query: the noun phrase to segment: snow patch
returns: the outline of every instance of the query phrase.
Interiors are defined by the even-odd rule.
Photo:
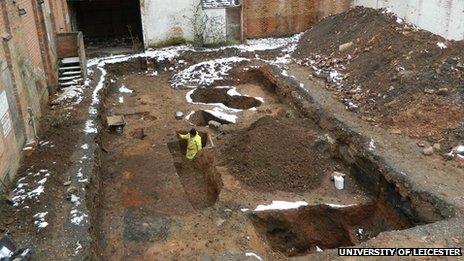
[[[254,211],[256,212],[260,211],[277,210],[281,210],[296,209],[303,206],[307,206],[308,204],[307,202],[301,201],[294,202],[282,201],[272,201],[272,203],[268,205],[258,205],[255,209]]]
[[[372,138],[369,143],[369,149],[370,151],[374,151],[376,149],[375,142]]]
[[[86,218],[89,216],[81,211],[74,209],[72,209],[70,213],[71,214],[71,218],[70,222],[75,225],[78,226],[80,226],[84,224],[82,223],[86,223]]]
[[[235,115],[229,114],[225,112],[224,111],[223,109],[219,107],[216,107],[211,110],[204,110],[207,112],[211,114],[220,119],[227,121],[231,123],[236,123],[238,117]]]
[[[184,70],[179,72],[175,74],[171,80],[171,84],[175,87],[184,86],[192,87],[200,85],[203,86],[208,86],[212,85],[216,81],[224,80],[224,77],[228,76],[233,64],[245,61],[249,61],[249,59],[240,57],[233,56],[233,57],[222,58],[203,62],[193,65]]]
[[[91,119],[88,119],[85,124],[84,131],[85,133],[89,134],[93,134],[98,133],[98,131],[93,122]]]
[[[119,88],[119,92],[122,93],[133,93],[134,91],[128,88],[124,85],[123,85]]]
[[[355,206],[355,204],[342,205],[338,204],[325,204],[328,206],[332,208],[345,208]]]
[[[42,212],[35,214],[33,217],[34,223],[39,230],[44,228],[48,226],[48,222],[45,221],[45,218],[48,213],[49,212]]]
[[[261,261],[262,259],[260,256],[252,252],[247,252],[249,253],[245,253],[246,257],[252,257],[256,258],[256,259]]]
[[[447,45],[446,44],[442,42],[438,42],[437,45],[440,49],[446,49],[447,47]]]

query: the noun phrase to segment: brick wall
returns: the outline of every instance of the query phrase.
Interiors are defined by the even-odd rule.
[[[244,38],[254,38],[274,36],[283,36],[298,33],[307,30],[313,23],[327,15],[348,10],[352,0],[243,0]]]
[[[54,0],[49,2],[52,14],[53,14],[55,31],[57,33],[66,33],[71,31],[71,26],[67,0]]]
[[[35,120],[39,120],[48,102],[49,86],[57,83],[57,61],[54,41],[55,33],[55,20],[51,5],[62,0],[46,0],[41,5],[35,0],[26,0],[6,1],[0,0],[0,34],[3,38],[0,42],[0,179],[8,183],[14,176],[20,160],[20,155],[23,147],[26,142],[34,139],[34,132],[30,122],[28,108],[32,108]],[[7,107],[9,121],[1,120],[5,113]],[[19,7],[26,10],[26,14],[20,15],[18,11]],[[6,96],[7,102],[3,99],[2,95]],[[12,123],[9,129],[7,122]],[[59,15],[64,17],[61,10]]]

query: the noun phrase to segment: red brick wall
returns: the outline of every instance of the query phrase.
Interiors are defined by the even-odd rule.
[[[298,33],[307,30],[313,23],[329,14],[343,11],[349,9],[351,0],[243,0],[243,7],[244,31],[244,38],[254,38],[274,36],[283,36]]]
[[[67,0],[55,0],[51,1],[52,0],[49,1],[52,14],[53,14],[55,30],[56,33],[64,33],[71,32],[71,26]]]
[[[26,140],[34,138],[33,130],[29,122],[28,108],[32,108],[36,117],[40,119],[44,108],[47,104],[49,93],[47,88],[53,80],[53,74],[56,70],[56,52],[54,42],[54,22],[53,15],[44,15],[43,9],[60,0],[46,0],[40,6],[36,0],[9,1],[0,0],[0,35],[10,37],[6,40],[0,39],[0,86],[0,90],[6,91],[13,128],[6,137],[0,131],[0,179],[4,180],[7,173],[13,178],[19,164],[21,150]],[[18,8],[26,9],[26,15],[19,15]],[[46,21],[53,32],[47,31]],[[64,17],[62,8],[61,16]]]
[[[22,31],[25,36],[24,38],[27,50],[28,50],[31,61],[36,67],[43,70],[44,66],[42,59],[41,49],[40,47],[38,29],[38,25],[35,20],[34,15],[35,15],[31,1],[35,0],[23,0],[19,6],[26,9],[27,13],[28,14],[20,16]]]

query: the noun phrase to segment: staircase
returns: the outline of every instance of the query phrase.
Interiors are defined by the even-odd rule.
[[[71,86],[83,84],[83,79],[82,66],[81,61],[79,57],[68,57],[60,59],[59,76],[59,84],[61,88],[65,88]]]

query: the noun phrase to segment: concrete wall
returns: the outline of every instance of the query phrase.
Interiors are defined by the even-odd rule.
[[[356,6],[362,6],[374,8],[389,8],[396,14],[407,22],[414,24],[421,28],[442,36],[448,39],[457,40],[464,40],[464,0],[353,0],[353,4]]]
[[[191,23],[194,7],[198,4],[199,0],[173,0],[169,1],[161,0],[146,0],[141,2],[141,9],[143,33],[145,47],[154,47],[160,45],[170,44],[182,39],[188,41],[193,41],[193,31]],[[215,17],[214,20],[219,21],[219,23],[209,24],[210,30],[220,34],[225,38],[225,9],[206,9],[205,14],[211,17]],[[211,38],[206,41],[211,42]]]
[[[192,15],[192,11],[195,1],[193,0],[173,0],[169,1],[159,0],[146,0],[141,3],[142,26],[143,28],[144,42],[146,47],[151,47],[181,38],[190,40],[194,37],[188,20]]]

